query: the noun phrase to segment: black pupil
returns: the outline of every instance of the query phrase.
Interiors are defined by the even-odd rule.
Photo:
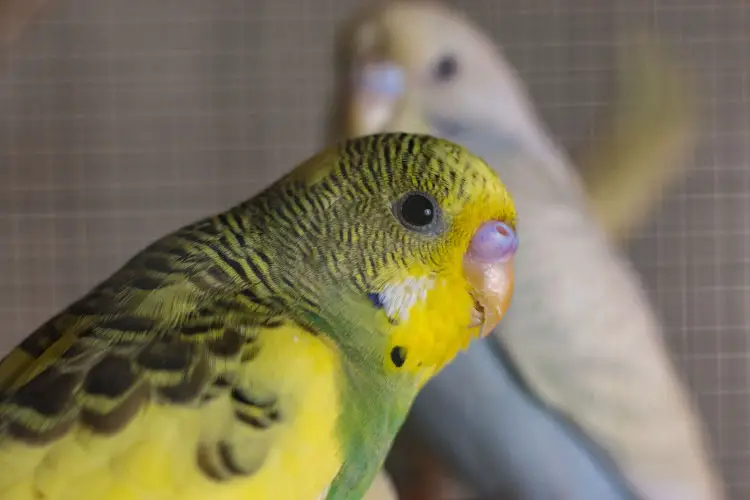
[[[417,194],[411,194],[404,201],[401,208],[401,214],[404,221],[416,227],[422,227],[430,224],[434,218],[435,209],[431,200],[423,195]]]
[[[439,60],[435,69],[435,74],[437,79],[441,81],[445,81],[449,80],[454,77],[458,69],[458,65],[456,59],[452,56],[444,56]]]

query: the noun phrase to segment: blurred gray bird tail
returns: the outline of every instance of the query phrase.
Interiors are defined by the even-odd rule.
[[[608,113],[610,119],[598,131],[587,149],[576,159],[592,206],[593,213],[607,233],[616,240],[623,240],[629,231],[641,224],[652,212],[665,190],[684,176],[695,135],[697,120],[697,109],[689,76],[658,40],[649,35],[639,34],[618,47],[617,85],[615,103]]]

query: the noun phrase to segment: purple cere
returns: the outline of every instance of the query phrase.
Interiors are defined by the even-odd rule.
[[[494,221],[484,223],[478,230],[472,238],[468,252],[471,258],[488,263],[492,263],[506,260],[515,254],[518,244],[518,239],[514,231],[506,224],[501,222]]]
[[[392,63],[384,62],[379,63],[371,63],[364,68],[358,78],[362,88],[368,91],[389,96],[402,94],[406,86],[404,71],[398,66]]]

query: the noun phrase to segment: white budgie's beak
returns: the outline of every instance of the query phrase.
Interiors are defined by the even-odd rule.
[[[349,132],[351,136],[365,135],[384,131],[396,112],[398,104],[407,89],[406,73],[401,66],[389,61],[367,62],[353,70],[351,88],[351,99],[349,103]]]

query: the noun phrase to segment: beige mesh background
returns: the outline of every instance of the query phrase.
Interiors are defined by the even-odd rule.
[[[361,2],[353,0],[54,0],[0,59],[0,319],[3,351],[114,269],[145,244],[165,232],[249,196],[321,145],[332,79],[331,53],[335,24]],[[460,3],[502,43],[525,79],[552,130],[565,145],[576,148],[588,140],[597,112],[607,106],[612,73],[612,45],[619,28],[641,23],[654,28],[677,47],[698,77],[704,102],[700,141],[687,180],[667,195],[656,219],[633,237],[630,251],[666,323],[671,347],[710,424],[719,457],[735,499],[750,499],[750,330],[750,2],[746,0],[466,0]]]

